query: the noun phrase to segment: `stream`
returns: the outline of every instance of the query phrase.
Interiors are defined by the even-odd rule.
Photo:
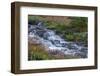
[[[28,36],[29,40],[30,38],[34,41],[35,41],[36,44],[42,44],[48,52],[48,50],[51,51],[57,51],[62,52],[66,55],[79,56],[82,58],[86,58],[87,56],[87,47],[80,45],[77,44],[77,43],[65,40],[62,38],[60,37],[62,36],[57,35],[55,31],[48,29],[45,27],[44,26],[42,22],[39,22],[35,25],[28,24]]]

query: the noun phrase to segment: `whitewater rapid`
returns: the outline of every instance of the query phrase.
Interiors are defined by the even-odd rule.
[[[28,36],[30,40],[30,38],[34,40],[32,41],[34,41],[38,44],[42,44],[45,48],[46,50],[53,51],[60,51],[64,53],[65,55],[80,56],[82,58],[86,58],[87,56],[87,47],[81,46],[76,44],[75,42],[67,41],[62,38],[58,35],[57,35],[55,31],[48,29],[45,27],[44,26],[42,23],[43,22],[40,22],[36,25],[34,25],[28,24]]]

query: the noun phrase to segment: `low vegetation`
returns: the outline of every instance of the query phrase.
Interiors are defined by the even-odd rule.
[[[85,17],[67,17],[66,19],[70,20],[69,21],[68,23],[60,21],[56,19],[56,21],[52,19],[52,21],[47,18],[46,20],[46,16],[42,17],[44,16],[28,16],[28,21],[29,19],[28,23],[34,25],[35,25],[39,22],[37,21],[41,21],[43,22],[45,27],[49,29],[54,30],[56,33],[57,34],[61,36],[61,37],[67,41],[77,42],[81,42],[85,44],[86,48],[88,46],[87,43],[88,42],[87,39],[87,30],[88,32],[87,27],[88,19]],[[71,55],[63,56],[53,55],[49,53],[46,51],[45,50],[41,45],[37,45],[29,44],[28,47],[28,52],[29,50],[28,54],[29,58],[28,56],[28,60],[45,60],[60,59],[65,59],[63,58],[69,59],[74,58],[78,58],[80,57],[70,56]]]
[[[52,58],[54,57],[50,56],[49,55],[44,49],[41,45],[39,45],[29,44],[28,47],[28,57],[29,55],[28,60],[43,60],[54,59]]]
[[[70,22],[67,24],[64,22],[58,22],[56,18],[56,22],[55,20],[50,21],[52,20],[48,20],[48,17],[47,20],[45,16],[29,16],[28,19],[29,19],[29,23],[33,24],[33,25],[37,23],[38,21],[42,21],[43,22],[45,27],[52,30],[56,31],[56,33],[65,39],[65,40],[77,42],[85,42],[83,43],[87,44],[87,32],[88,26],[87,28],[88,18],[86,17],[66,17],[66,21],[67,20]]]
[[[49,52],[45,51],[45,49],[40,45],[29,44],[28,47],[29,45],[28,50],[28,58],[29,62],[31,60],[47,60],[60,59],[70,59],[81,58],[77,56],[66,55],[62,55],[61,53],[55,53],[55,55],[53,51],[53,54]]]

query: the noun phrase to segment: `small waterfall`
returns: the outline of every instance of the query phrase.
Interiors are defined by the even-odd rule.
[[[28,24],[28,37],[33,39],[34,41],[34,38],[36,42],[42,44],[47,50],[52,51],[60,51],[64,53],[66,55],[81,56],[79,57],[86,58],[87,56],[87,47],[81,46],[78,45],[74,42],[65,41],[65,40],[55,33],[55,31],[48,29],[45,27],[44,27],[42,22],[38,22],[38,24],[36,25],[32,25]]]

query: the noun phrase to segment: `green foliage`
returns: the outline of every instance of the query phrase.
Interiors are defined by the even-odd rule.
[[[47,54],[42,53],[38,52],[35,52],[32,54],[31,55],[29,58],[29,60],[45,60],[49,59]]]
[[[74,39],[74,36],[72,35],[65,35],[65,39],[71,41],[75,40]]]
[[[83,42],[87,43],[87,34],[84,33],[87,32],[87,30],[88,26],[87,28],[88,18],[86,17],[69,17],[71,21],[69,24],[64,24],[63,22],[59,22],[59,23],[56,21],[51,21],[46,19],[42,16],[28,16],[29,22],[33,24],[34,25],[37,21],[41,21],[44,22],[44,26],[49,29],[54,30],[56,33],[57,34],[64,38],[66,40],[72,41]]]
[[[56,28],[58,24],[54,22],[49,21],[45,21],[44,25],[45,25],[46,28],[51,29],[55,29]]]
[[[76,29],[77,32],[83,32],[87,31],[87,27],[88,19],[87,17],[72,17],[72,22],[71,20],[70,27],[68,28],[72,28]]]
[[[29,52],[28,56],[28,60],[44,60],[53,59],[53,57],[52,57],[46,52],[42,46],[38,45],[32,45],[34,44],[30,45],[29,43],[28,51],[29,50],[28,54]]]
[[[64,36],[67,41],[82,42],[85,42],[83,43],[87,44],[87,33],[85,32],[81,32],[83,33],[74,33],[70,34],[72,33],[68,34],[67,34]]]
[[[28,18],[28,23],[34,25],[39,21],[43,21],[43,18],[39,16],[35,16],[29,15]]]

